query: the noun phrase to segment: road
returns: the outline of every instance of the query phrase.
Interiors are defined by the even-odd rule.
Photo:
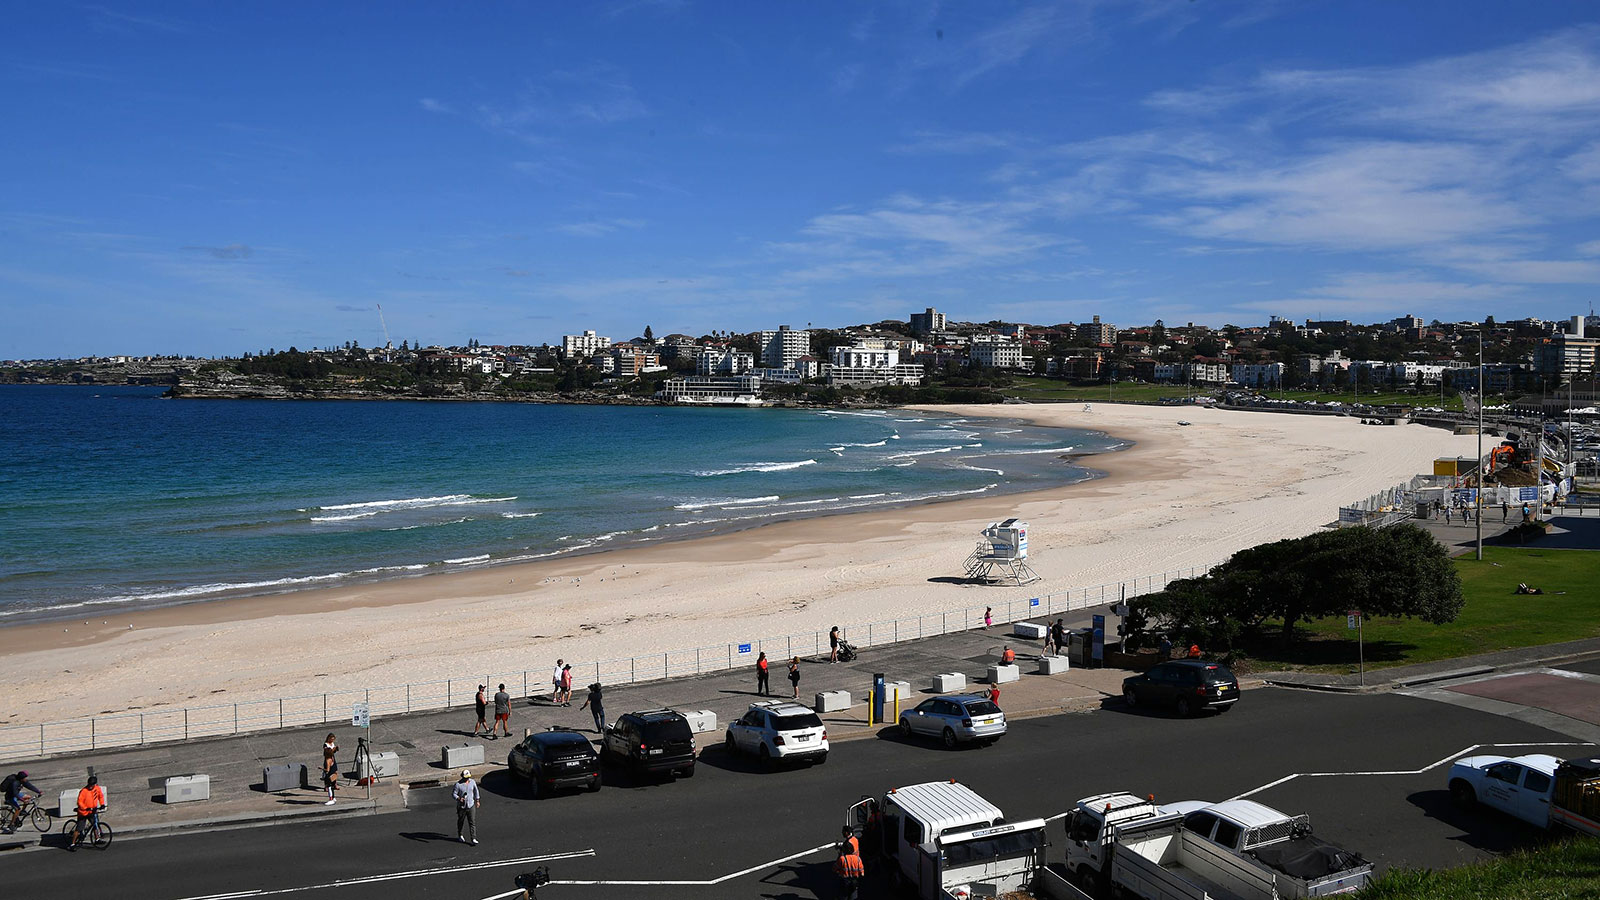
[[[1,860],[11,893],[53,894],[69,884],[115,886],[115,897],[137,900],[273,896],[338,900],[408,897],[478,900],[510,890],[512,877],[547,856],[555,883],[539,893],[546,898],[808,898],[832,895],[828,851],[850,802],[892,786],[951,777],[968,784],[1016,818],[1061,814],[1079,797],[1111,789],[1153,792],[1159,800],[1222,799],[1244,794],[1291,812],[1309,812],[1320,835],[1387,865],[1450,866],[1526,841],[1531,832],[1498,817],[1457,815],[1445,801],[1442,766],[1417,774],[1303,775],[1299,773],[1411,772],[1447,760],[1474,745],[1495,743],[1558,744],[1573,739],[1524,722],[1454,705],[1392,694],[1357,696],[1264,688],[1249,691],[1227,715],[1181,720],[1108,702],[1104,710],[1018,721],[996,746],[952,751],[891,737],[837,742],[826,766],[768,772],[708,749],[693,779],[661,784],[633,784],[614,778],[597,795],[577,792],[538,802],[499,772],[486,777],[479,847],[455,843],[453,811],[442,789],[413,792],[414,806],[405,813],[117,842],[106,852],[43,849]]]

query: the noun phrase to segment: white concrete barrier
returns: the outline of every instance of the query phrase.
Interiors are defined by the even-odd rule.
[[[891,682],[886,682],[886,692],[885,696],[887,701],[893,702],[897,696],[902,702],[910,699],[912,695],[909,681],[893,681]]]
[[[1019,622],[1013,624],[1013,634],[1018,637],[1030,639],[1043,639],[1047,632],[1049,626],[1026,622]]]
[[[1039,659],[1038,674],[1052,675],[1069,671],[1070,667],[1069,658],[1065,656],[1044,656]]]
[[[210,780],[208,775],[199,774],[168,777],[164,783],[164,802],[168,805],[181,802],[188,802],[209,800],[210,792]]]
[[[462,744],[460,745],[447,745],[441,748],[441,761],[444,769],[457,769],[472,765],[483,765],[485,760],[485,747],[481,744]]]
[[[932,683],[932,688],[935,692],[944,693],[962,691],[966,689],[967,683],[965,675],[960,673],[947,673],[933,676]]]
[[[827,692],[816,692],[814,710],[819,713],[838,712],[848,710],[852,705],[851,693],[847,689]]]
[[[708,710],[686,711],[678,711],[688,723],[693,733],[702,733],[713,732],[717,730],[717,717],[714,711]]]
[[[1016,664],[1010,665],[998,665],[988,667],[987,675],[989,684],[1000,684],[1018,681],[1020,677],[1020,669]]]

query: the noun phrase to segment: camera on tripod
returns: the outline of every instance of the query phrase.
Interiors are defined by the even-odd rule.
[[[519,874],[514,879],[515,886],[524,890],[525,894],[531,898],[538,887],[548,884],[550,879],[548,866],[541,866],[533,871]]]

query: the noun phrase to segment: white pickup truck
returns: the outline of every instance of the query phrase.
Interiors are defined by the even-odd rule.
[[[1563,761],[1551,755],[1532,754],[1510,758],[1493,755],[1469,756],[1456,761],[1449,770],[1448,785],[1453,799],[1462,808],[1471,808],[1480,803],[1528,822],[1540,828],[1563,826],[1587,834],[1600,835],[1600,758],[1583,758]]]
[[[1327,896],[1355,891],[1369,881],[1373,867],[1361,857],[1313,837],[1306,816],[1290,816],[1253,801],[1237,800],[1214,804],[1192,801],[1164,807],[1124,792],[1085,797],[1067,817],[1067,868],[1080,883],[1096,886],[1102,893],[1113,890],[1152,900],[1273,900]]]

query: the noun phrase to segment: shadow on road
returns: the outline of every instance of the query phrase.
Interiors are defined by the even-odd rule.
[[[455,836],[437,832],[400,832],[399,836],[410,841],[421,842],[446,841],[455,842],[458,840]]]
[[[779,772],[793,770],[803,770],[817,764],[803,761],[776,761],[769,767],[764,765],[758,757],[736,752],[730,752],[725,744],[707,747],[699,754],[699,764],[709,766],[720,770],[738,773],[752,773]]]
[[[1419,809],[1428,817],[1460,830],[1462,834],[1451,839],[1483,851],[1499,854],[1548,842],[1550,835],[1518,819],[1480,806],[1469,810],[1462,809],[1453,802],[1447,789],[1435,789],[1408,794],[1407,801]]]
[[[775,889],[758,894],[766,900],[809,900],[813,898],[838,896],[839,881],[832,871],[832,858],[822,862],[793,862],[780,865],[770,874],[760,879],[760,884],[770,886]],[[867,894],[863,891],[863,896],[883,896],[877,893]]]

